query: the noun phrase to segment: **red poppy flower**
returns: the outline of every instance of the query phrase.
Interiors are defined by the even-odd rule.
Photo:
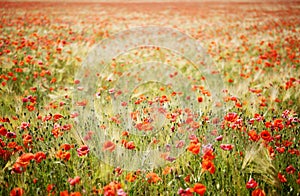
[[[16,173],[21,173],[25,171],[26,171],[26,167],[23,166],[17,163],[16,162],[13,166],[12,171]]]
[[[59,119],[63,117],[61,114],[54,114],[53,116],[54,122],[58,121]]]
[[[35,178],[32,180],[35,185],[38,181],[38,180],[39,179]]]
[[[71,191],[70,196],[81,196],[83,195],[79,192],[72,192]]]
[[[216,169],[215,168],[214,163],[212,161],[208,160],[203,160],[202,163],[202,170],[204,171],[208,171],[212,174],[214,174]]]
[[[203,102],[203,98],[202,97],[198,97],[198,99],[197,99],[199,103]]]
[[[70,158],[71,157],[70,152],[65,152],[61,150],[59,150],[56,155],[56,157],[57,157],[66,161],[68,161]]]
[[[7,131],[6,136],[8,139],[16,138],[17,135],[13,132],[8,132]]]
[[[189,183],[190,181],[190,175],[187,175],[184,179],[184,181]]]
[[[121,184],[117,182],[112,182],[110,183],[103,188],[104,194],[104,196],[113,196],[118,195],[118,191],[121,190],[120,192],[123,192],[121,186]],[[124,194],[119,194],[123,196],[123,195],[127,195],[123,193]]]
[[[3,126],[1,126],[0,129],[0,135],[5,136],[6,136],[7,132],[7,129]]]
[[[46,159],[46,154],[45,153],[40,151],[40,152],[35,153],[34,158],[37,163],[39,163],[44,159]]]
[[[260,137],[255,130],[251,130],[248,132],[248,136],[251,138],[248,138],[252,141],[256,141],[255,142],[259,140],[260,138]]]
[[[25,191],[21,188],[18,187],[13,189],[10,191],[10,196],[22,196],[23,195]]]
[[[55,127],[57,128],[53,128],[51,132],[54,137],[57,138],[60,136],[62,136],[64,134],[60,129],[60,127]]]
[[[286,140],[282,141],[282,144],[286,147],[288,147],[292,145],[294,143],[291,141]]]
[[[15,142],[10,142],[7,144],[7,148],[9,148],[14,149],[17,145],[17,143]],[[5,146],[5,143],[4,145],[2,144],[0,145]],[[2,142],[1,138],[0,141],[1,142]]]
[[[103,188],[104,192],[104,196],[115,196],[116,194],[116,192],[114,188],[108,185]]]
[[[200,195],[203,196],[204,195],[206,191],[206,187],[202,184],[200,183],[196,183],[193,188],[194,192],[195,192]]]
[[[272,136],[271,135],[268,131],[264,130],[265,131],[262,131],[260,135],[263,140],[267,141],[271,141],[272,140]]]
[[[25,167],[29,164],[32,159],[34,159],[34,154],[30,153],[26,153],[22,155],[16,160],[16,163],[20,164],[21,166]]]
[[[156,174],[157,173],[151,172],[146,175],[146,180],[147,178],[148,183],[156,183],[162,179]]]
[[[203,156],[202,155],[203,160],[213,160],[215,157],[214,153],[213,155],[213,150],[211,149],[207,150],[206,150]]]
[[[266,129],[267,128],[271,128],[272,124],[271,122],[265,122]]]
[[[217,137],[214,139],[217,141],[222,141],[223,140],[223,136],[221,135]]]
[[[221,144],[220,147],[222,149],[228,151],[232,150],[234,146],[231,144]]]
[[[71,130],[72,126],[71,124],[66,124],[61,127],[63,129],[61,130],[67,131]]]
[[[199,143],[191,142],[187,149],[189,151],[196,155],[199,154],[200,150],[200,145],[202,144]]]
[[[228,112],[224,118],[224,120],[231,122],[235,122],[238,118],[238,115],[236,113],[232,112],[229,113]]]
[[[122,145],[123,144],[125,148],[130,150],[135,149],[135,145],[133,141],[129,141],[129,142],[123,139],[122,141]]]
[[[136,180],[137,176],[134,174],[130,173],[126,175],[125,180],[129,182],[134,182]]]
[[[85,145],[81,146],[81,147],[77,149],[78,156],[84,156],[88,154],[90,150],[87,145]]]
[[[107,150],[111,152],[115,150],[116,145],[112,142],[110,141],[106,141],[104,144],[102,149],[105,151]]]
[[[85,100],[81,101],[79,101],[75,104],[78,106],[83,106],[83,107],[87,105],[88,102]]]
[[[275,119],[273,123],[274,128],[281,130],[285,127],[284,126],[282,122],[283,122],[283,119]]]
[[[280,153],[284,153],[285,151],[285,147],[276,147],[276,151],[278,151]]]
[[[28,144],[32,143],[32,136],[28,134],[24,134],[22,137],[24,146],[27,147]]]
[[[296,170],[292,165],[290,165],[286,168],[286,172],[289,174],[294,174]]]
[[[74,80],[74,84],[79,84],[80,82],[80,80]]]
[[[67,190],[60,192],[60,196],[69,196],[69,194],[68,190]]]
[[[122,134],[123,137],[128,137],[129,136],[129,132],[127,131],[123,131]]]
[[[246,188],[248,189],[252,188],[256,188],[258,185],[258,184],[253,178],[249,178],[251,179],[246,183]]]
[[[70,185],[74,186],[74,185],[79,183],[80,182],[80,178],[81,177],[77,176],[76,177],[72,179],[73,178],[69,178],[68,181],[70,184]]]
[[[265,196],[266,195],[264,191],[261,189],[258,189],[254,190],[251,194],[251,196]]]
[[[9,124],[10,120],[9,118],[1,118],[0,116],[0,122],[8,122]]]
[[[137,123],[135,127],[140,131],[143,131],[141,130],[145,131],[149,131],[153,130],[153,127],[150,122],[149,122],[143,121],[145,122]]]
[[[194,193],[193,188],[189,188],[185,189],[180,188],[177,193],[181,196],[193,196],[193,191]]]
[[[62,144],[60,147],[60,148],[65,150],[66,151],[70,150],[70,149],[74,148],[74,145],[66,144]]]
[[[49,193],[53,192],[52,191],[55,187],[55,185],[53,184],[49,184],[47,187],[47,192]]]
[[[20,127],[21,129],[25,129],[29,127],[31,125],[27,122],[22,122]]]
[[[30,111],[31,112],[35,110],[35,109],[34,105],[29,105],[25,107],[29,110],[27,111]]]
[[[287,180],[285,176],[279,172],[278,175],[278,179],[281,180],[279,181],[283,183],[287,182]]]

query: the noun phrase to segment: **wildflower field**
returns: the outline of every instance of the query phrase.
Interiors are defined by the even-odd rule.
[[[300,195],[300,7],[299,1],[213,1],[160,3],[141,2],[137,3],[61,2],[10,2],[0,1],[0,195],[59,195],[63,196],[96,195],[182,195],[250,195],[254,196],[275,195]],[[137,40],[142,36],[156,39],[160,36],[141,33],[130,35],[130,29],[149,29],[149,25],[155,34],[155,29],[172,29],[170,36],[164,37],[183,54],[179,54],[160,46],[166,40],[159,40],[157,45],[133,47],[110,58],[108,63],[99,63],[90,68],[98,57],[90,58],[97,47],[104,49],[97,55],[107,57],[116,46],[102,45],[117,38],[120,31],[122,40],[116,43],[121,45],[130,36]],[[204,59],[209,72],[203,73],[202,65],[195,64],[185,57],[199,54],[179,42],[173,43],[172,36],[180,36],[185,40],[192,40],[202,48],[200,58]]]

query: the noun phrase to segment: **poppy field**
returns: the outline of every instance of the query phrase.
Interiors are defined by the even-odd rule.
[[[0,1],[0,195],[54,195],[67,196],[94,195],[117,196],[134,195],[178,195],[183,196],[202,195],[250,195],[254,196],[277,195],[300,196],[300,3],[296,1],[229,1],[113,3],[103,2],[10,2]],[[139,41],[158,44],[133,45]]]

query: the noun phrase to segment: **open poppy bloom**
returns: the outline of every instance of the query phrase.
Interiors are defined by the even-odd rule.
[[[54,114],[53,116],[54,122],[58,121],[59,119],[63,117],[61,114]]]
[[[281,181],[279,182],[286,183],[287,181],[287,180],[285,176],[279,172],[278,175],[278,179]]]
[[[265,130],[263,131],[262,131],[260,135],[263,140],[268,141],[268,142],[272,140],[272,137],[270,133],[268,132],[270,131]]]
[[[135,174],[131,173],[129,173],[128,175],[127,173],[125,180],[126,178],[126,181],[130,182],[134,182],[136,180],[137,176]]]
[[[106,141],[104,144],[102,149],[105,151],[107,150],[111,152],[115,150],[116,146],[112,141]]]
[[[194,192],[202,196],[204,195],[206,191],[206,187],[202,184],[200,183],[196,183],[193,188]]]
[[[78,156],[84,156],[88,154],[90,150],[87,145],[85,145],[81,146],[81,147],[77,149]]]
[[[110,182],[108,185],[104,186],[103,190],[104,192],[104,196],[117,196],[115,195],[122,196],[126,196],[126,194],[123,190],[121,184],[118,182]]]
[[[251,194],[251,196],[266,196],[266,192],[265,194],[264,190],[260,189],[255,189]]]
[[[73,178],[69,178],[68,181],[70,184],[70,185],[74,186],[74,185],[79,183],[81,178],[78,176],[76,176],[76,177],[72,179]]]
[[[62,144],[60,147],[60,148],[66,150],[64,151],[68,151],[73,148],[74,148],[74,145],[66,144]]]
[[[251,179],[246,183],[246,188],[248,189],[252,188],[256,188],[258,185],[258,184],[253,178],[249,178]]]
[[[71,156],[70,152],[65,152],[61,150],[60,150],[56,153],[56,157],[64,160],[67,161],[71,158]]]
[[[147,178],[148,183],[156,183],[162,179],[156,174],[157,173],[151,172],[146,175],[146,180]]]
[[[28,144],[32,143],[32,136],[28,134],[24,134],[22,137],[24,146],[27,147],[28,147]]]
[[[286,172],[289,174],[294,174],[296,170],[293,166],[294,165],[290,165],[286,168]]]
[[[260,137],[255,130],[250,130],[249,132],[248,130],[248,135],[250,140],[255,142],[259,140],[260,138]]]
[[[122,143],[126,149],[132,150],[135,149],[135,145],[133,141],[129,141],[129,142],[123,139],[122,142]]]
[[[191,142],[187,149],[189,151],[196,155],[199,154],[200,150],[201,144],[197,142]]]
[[[222,149],[228,151],[232,150],[234,146],[231,144],[221,144],[220,147]]]
[[[30,153],[26,153],[22,155],[16,160],[16,164],[18,164],[22,166],[22,167],[26,167],[30,162],[35,157],[34,154]]]
[[[215,157],[214,153],[213,155],[213,150],[211,149],[207,149],[209,150],[205,150],[205,152],[203,156],[202,155],[203,160],[213,160]]]
[[[203,160],[202,163],[202,170],[204,171],[208,171],[212,174],[214,174],[216,169],[215,166],[213,162],[209,160]]]
[[[36,154],[35,152],[34,158],[37,163],[39,163],[44,159],[46,159],[46,154],[43,152],[37,152]]]
[[[21,188],[18,187],[13,189],[10,191],[10,196],[20,196],[24,195],[24,193],[25,191]]]
[[[177,193],[181,196],[193,196],[193,191],[194,193],[193,188],[189,188],[185,189],[180,188]]]
[[[238,117],[237,113],[231,112],[229,113],[227,113],[224,118],[224,120],[228,121],[229,122],[235,122],[238,118]]]

